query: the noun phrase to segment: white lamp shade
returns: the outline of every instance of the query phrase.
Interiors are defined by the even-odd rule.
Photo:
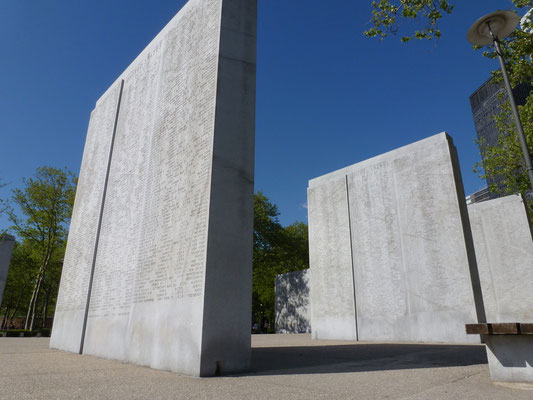
[[[502,39],[506,37],[515,30],[521,18],[514,12],[500,10],[486,15],[477,20],[471,27],[468,32],[467,37],[469,42],[475,45],[484,46],[492,43],[492,36],[490,35],[489,26],[493,33],[498,39]]]

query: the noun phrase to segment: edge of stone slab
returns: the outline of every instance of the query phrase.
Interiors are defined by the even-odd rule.
[[[518,194],[509,195],[476,203],[469,204],[468,207],[470,209],[479,209],[496,207],[502,204],[512,203],[515,202],[519,202],[523,203],[524,201],[522,195]]]
[[[365,168],[378,163],[390,157],[393,153],[400,154],[413,151],[413,149],[426,146],[432,142],[447,141],[453,145],[453,138],[445,131],[418,141],[416,141],[411,143],[378,155],[345,167],[309,180],[308,184],[308,188],[316,187],[328,181],[341,178],[348,174],[356,171],[360,169]]]
[[[203,0],[188,0],[171,18],[158,33],[138,54],[119,75],[108,87],[97,100],[95,104],[95,108],[108,94],[113,87],[124,77],[129,70],[133,69],[135,65],[143,59],[146,53],[150,51],[167,33],[174,26],[179,22],[190,7],[194,7],[192,4]]]

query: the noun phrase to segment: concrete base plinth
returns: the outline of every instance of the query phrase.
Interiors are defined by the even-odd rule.
[[[502,335],[500,336],[492,335],[485,337],[486,341],[487,354],[491,377],[494,382],[520,383],[523,384],[533,384],[533,335]]]

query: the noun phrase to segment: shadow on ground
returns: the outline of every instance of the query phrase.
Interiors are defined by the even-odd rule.
[[[266,347],[252,348],[252,366],[251,371],[248,375],[281,375],[304,374],[341,373],[426,368],[437,368],[459,366],[465,366],[488,363],[484,346],[474,345],[470,346],[466,345],[382,344],[370,344],[360,343],[351,345],[314,346],[290,347]]]

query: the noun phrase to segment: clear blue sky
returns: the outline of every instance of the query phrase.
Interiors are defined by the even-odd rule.
[[[370,18],[370,0],[259,0],[255,190],[261,190],[280,207],[282,224],[306,219],[306,190],[307,180],[443,131],[451,133],[458,150],[467,195],[485,185],[472,171],[472,166],[480,158],[473,140],[475,133],[468,96],[485,81],[496,64],[474,51],[466,40],[466,32],[471,23],[486,12],[511,8],[509,0],[456,0],[456,11],[441,24],[444,36],[437,44],[430,42],[400,43],[399,37],[381,42],[362,36]],[[38,166],[49,165],[79,171],[89,116],[97,99],[183,5],[185,0],[115,0],[111,1],[65,0],[5,0],[0,3],[0,176],[10,186],[0,190],[0,197],[8,197],[10,189],[21,185],[21,179],[32,175]],[[9,225],[5,218],[0,221],[0,229]]]

